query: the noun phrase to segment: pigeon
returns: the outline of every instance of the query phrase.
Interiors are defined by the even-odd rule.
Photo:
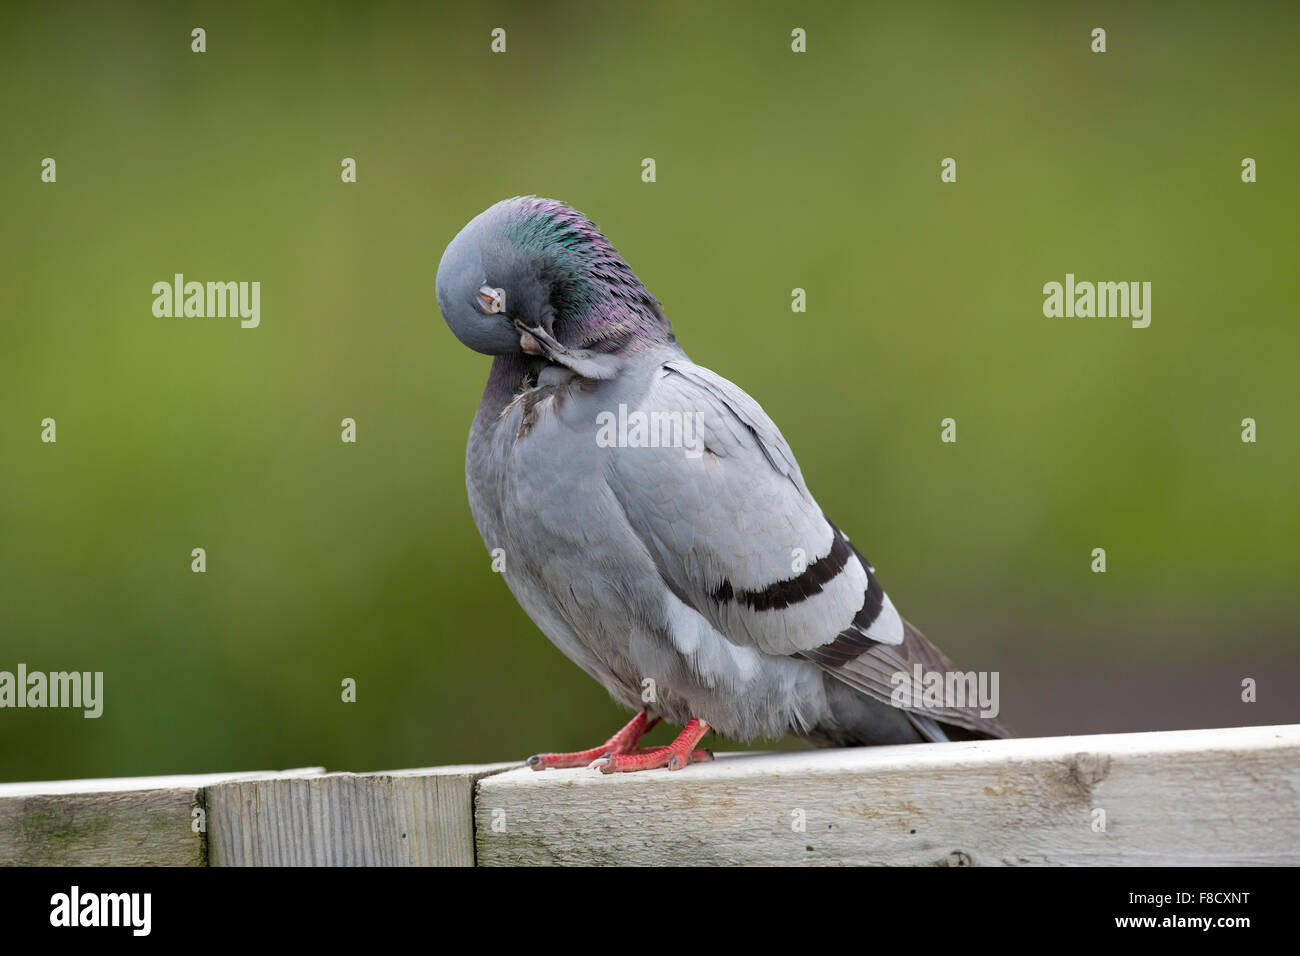
[[[905,691],[919,675],[956,673],[948,659],[897,612],[871,564],[814,501],[787,440],[757,402],[738,386],[688,359],[660,305],[595,224],[568,204],[528,195],[498,202],[471,220],[448,244],[436,272],[436,302],[450,330],[464,346],[492,357],[488,379],[467,439],[466,480],[471,514],[488,550],[503,557],[505,582],[518,603],[555,646],[637,716],[600,746],[580,752],[538,754],[527,761],[535,770],[590,766],[606,773],[683,768],[713,757],[698,745],[710,730],[741,741],[794,735],[820,748],[1010,737],[993,708]],[[641,737],[661,719],[684,729],[668,746],[641,748]]]

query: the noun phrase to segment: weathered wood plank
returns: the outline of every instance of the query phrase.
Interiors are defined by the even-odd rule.
[[[42,866],[73,865],[144,865],[199,866],[205,864],[205,838],[196,809],[203,810],[203,788],[211,784],[249,775],[228,773],[218,774],[0,784],[0,865]],[[285,772],[289,774],[318,773],[318,768]]]
[[[249,780],[218,784],[206,789],[209,831],[209,864],[216,866],[267,865],[291,866],[312,865],[413,865],[474,866],[473,795],[476,780],[501,770],[517,767],[518,763],[489,765],[455,766],[372,774],[334,773],[312,778],[289,780]]]
[[[1300,864],[1300,725],[1010,740],[730,756],[682,770],[605,776],[589,770],[513,771],[486,778],[479,783],[475,813],[478,865],[625,864],[762,865],[766,864],[1029,865],[1058,864]]]

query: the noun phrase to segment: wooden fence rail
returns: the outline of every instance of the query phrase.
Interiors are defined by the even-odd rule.
[[[0,784],[0,865],[531,865],[580,864],[809,865],[1300,864],[1300,724],[1264,727],[1028,739],[765,754],[731,754],[682,770],[606,776],[587,770],[533,772],[513,763],[360,774],[325,772],[319,768],[268,773]]]

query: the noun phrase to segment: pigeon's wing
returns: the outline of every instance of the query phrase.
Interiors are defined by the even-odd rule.
[[[873,642],[898,643],[903,640],[903,625],[866,565],[841,532],[831,526],[811,496],[786,441],[757,403],[732,383],[688,361],[670,361],[657,368],[639,412],[662,433],[665,422],[681,423],[682,442],[660,442],[681,447],[629,448],[615,456],[611,483],[631,524],[651,554],[667,587],[733,642],[779,656],[819,650],[848,628]]]
[[[899,616],[868,563],[840,530],[827,520],[809,492],[789,445],[758,403],[733,383],[686,360],[665,361],[655,372],[642,406],[652,436],[680,423],[683,448],[634,449],[615,456],[610,481],[631,524],[652,557],[666,586],[731,641],[770,654],[806,658],[864,694],[888,702],[896,686],[890,678],[920,662],[925,670],[951,670],[948,660]],[[968,708],[925,707],[925,714],[980,733],[996,732]]]

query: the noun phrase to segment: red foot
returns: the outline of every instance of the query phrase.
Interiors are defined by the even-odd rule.
[[[589,766],[600,769],[602,773],[633,772],[665,767],[670,770],[679,770],[691,763],[713,760],[711,751],[694,749],[710,728],[707,722],[693,717],[672,744],[660,748],[639,749],[634,752],[614,752],[594,760]]]
[[[605,756],[628,754],[635,750],[641,738],[660,721],[659,717],[650,718],[648,711],[642,711],[603,745],[589,750],[567,753],[546,753],[529,757],[526,764],[534,770],[542,770],[550,768],[565,768],[584,767]]]

